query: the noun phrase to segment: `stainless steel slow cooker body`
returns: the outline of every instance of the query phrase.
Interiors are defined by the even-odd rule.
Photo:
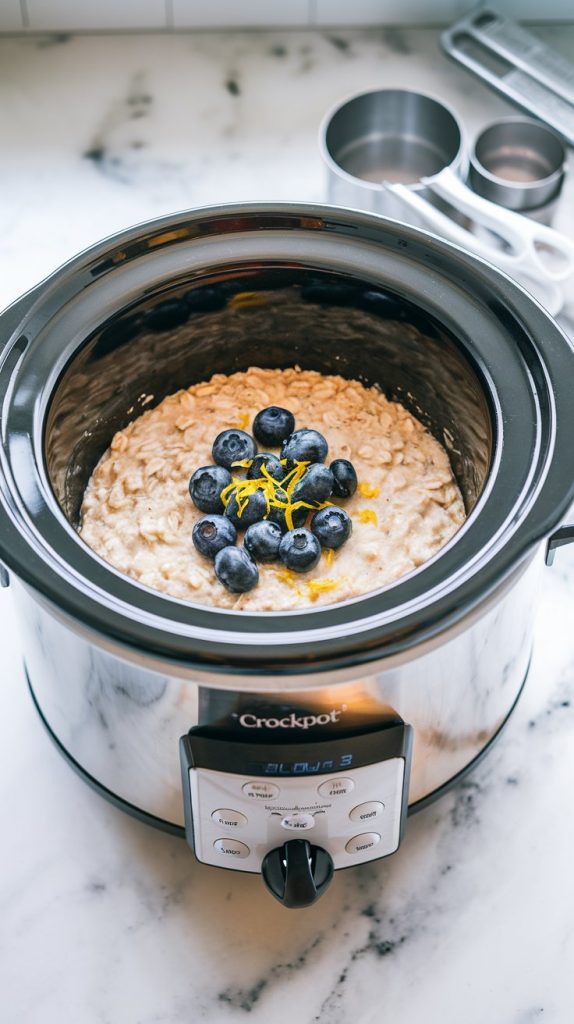
[[[412,809],[439,793],[482,755],[507,718],[524,682],[530,657],[534,601],[543,541],[556,529],[572,500],[574,476],[573,413],[569,390],[574,353],[557,326],[528,295],[482,261],[413,228],[355,212],[314,206],[272,204],[208,209],[162,219],[116,235],[72,260],[0,318],[0,396],[2,408],[0,551],[20,607],[28,681],[43,719],[68,759],[105,795],[151,823],[179,833],[184,830],[177,740],[199,722],[230,741],[257,721],[267,743],[285,739],[290,723],[305,714],[320,733],[364,731],[370,723],[403,719],[415,728],[409,800]],[[353,601],[278,615],[237,613],[192,605],[159,595],[120,574],[84,546],[76,531],[81,496],[92,469],[116,430],[167,394],[215,372],[232,372],[255,364],[273,367],[294,365],[357,377],[405,403],[447,447],[468,511],[467,523],[439,555],[399,583]]]

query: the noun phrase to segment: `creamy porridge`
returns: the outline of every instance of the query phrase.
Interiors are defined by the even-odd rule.
[[[340,377],[296,369],[274,370],[251,368],[245,372],[215,377],[169,396],[117,433],[94,471],[83,499],[80,533],[85,542],[112,565],[147,586],[173,596],[201,604],[253,611],[267,611],[328,604],[361,595],[397,580],[433,556],[460,527],[465,517],[463,502],[445,450],[402,405],[389,401],[377,390]],[[224,588],[214,574],[213,563],[199,554],[192,542],[192,529],[203,513],[194,506],[188,488],[190,477],[198,468],[212,463],[212,445],[217,433],[231,427],[250,432],[254,417],[263,407],[275,404],[293,412],[297,427],[318,430],[328,441],[327,465],[335,459],[351,460],[358,476],[358,487],[352,498],[331,500],[345,509],[352,521],[352,535],[338,551],[324,549],[317,565],[310,572],[295,573],[280,562],[259,564],[259,583],[249,592],[234,595]]]

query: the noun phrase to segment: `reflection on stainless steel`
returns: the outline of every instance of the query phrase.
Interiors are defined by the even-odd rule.
[[[153,673],[107,652],[63,624],[18,585],[16,592],[23,627],[27,669],[33,690],[47,723],[72,758],[90,775],[124,801],[170,824],[183,825],[178,739],[193,726],[214,720],[219,732],[225,725],[218,702],[201,702],[202,685],[175,675]],[[530,660],[533,612],[541,560],[537,557],[513,587],[481,616],[433,650],[405,664],[388,668],[381,664],[372,673],[348,683],[313,690],[312,676],[301,678],[300,684],[311,688],[301,695],[280,696],[272,684],[259,681],[256,700],[284,699],[291,708],[299,701],[306,705],[345,704],[360,715],[367,705],[371,716],[383,719],[394,711],[414,727],[414,748],[409,803],[413,805],[446,784],[479,755],[501,726],[522,685]],[[231,694],[231,708],[238,697]]]

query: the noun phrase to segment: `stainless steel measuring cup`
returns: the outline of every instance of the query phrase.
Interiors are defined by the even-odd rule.
[[[463,183],[467,176],[468,164],[462,128],[454,112],[448,106],[432,97],[407,90],[382,89],[359,94],[341,102],[326,115],[320,128],[319,143],[328,174],[327,185],[328,200],[336,205],[349,206],[404,220],[434,231],[494,263],[518,280],[555,315],[562,307],[565,298],[560,284],[574,272],[574,244],[547,226],[538,224],[476,195]],[[464,217],[486,230],[477,235],[464,226]]]
[[[486,198],[506,208],[526,214],[544,223],[549,223],[563,185],[566,167],[566,147],[559,135],[550,128],[536,120],[522,116],[511,116],[491,122],[478,134],[470,153],[469,180],[474,191]]]
[[[337,205],[354,206],[386,215],[393,202],[385,183],[399,183],[424,195],[427,190],[422,180],[436,176],[444,167],[450,167],[455,174],[465,177],[468,165],[464,153],[461,128],[455,115],[447,106],[428,96],[404,90],[387,89],[362,93],[343,101],[327,114],[320,129],[320,146],[328,171],[328,199]]]

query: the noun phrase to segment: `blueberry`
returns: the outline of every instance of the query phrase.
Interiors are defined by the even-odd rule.
[[[190,311],[199,313],[204,312],[208,312],[222,309],[226,304],[226,297],[218,288],[210,286],[201,286],[186,293],[184,299]]]
[[[330,468],[334,481],[333,494],[338,497],[347,498],[352,496],[356,491],[358,482],[356,472],[351,462],[344,459],[336,459],[331,463]]]
[[[230,469],[233,463],[241,460],[254,458],[257,451],[255,442],[249,434],[239,429],[228,429],[219,433],[214,442],[212,450],[213,459],[220,466]]]
[[[160,332],[172,329],[186,322],[189,317],[189,311],[186,302],[180,299],[169,299],[159,303],[148,312],[146,319],[146,324],[151,330]]]
[[[197,469],[192,476],[189,483],[189,492],[192,500],[199,510],[208,513],[223,513],[224,507],[220,497],[221,491],[231,483],[231,474],[221,466],[213,465]]]
[[[102,330],[95,345],[91,351],[90,360],[96,360],[118,349],[126,344],[140,332],[143,320],[141,314],[126,316],[112,322]]]
[[[286,509],[272,506],[266,519],[278,525],[283,533],[287,531],[290,527],[286,520],[285,515]],[[302,526],[307,518],[308,510],[302,508],[291,510],[293,526]],[[275,497],[280,501],[288,503],[289,499],[286,492],[280,488],[275,489]]]
[[[202,556],[213,559],[219,551],[228,546],[235,544],[237,537],[236,529],[231,522],[222,515],[206,515],[199,519],[193,527],[192,538],[194,545]]]
[[[267,500],[263,489],[258,489],[249,495],[240,515],[236,492],[233,492],[225,511],[225,515],[234,525],[238,529],[246,530],[250,525],[263,519],[267,512]],[[241,504],[244,504],[243,499]]]
[[[291,500],[295,503],[296,501],[317,502],[321,502],[329,498],[333,490],[334,482],[333,474],[329,468],[320,463],[314,463],[309,466],[301,479],[296,485],[293,491]]]
[[[215,573],[219,581],[232,593],[243,593],[252,589],[257,585],[259,578],[257,566],[246,551],[238,547],[228,546],[219,551],[215,558]]]
[[[358,294],[359,296],[358,286],[338,277],[329,277],[325,276],[318,277],[310,277],[300,290],[302,298],[310,302],[331,306],[342,305],[355,305]]]
[[[360,307],[374,313],[381,318],[396,320],[404,319],[404,307],[396,297],[388,293],[373,289],[369,289],[364,292],[360,298]]]
[[[256,416],[253,423],[253,432],[256,438],[261,444],[272,447],[278,447],[293,432],[295,424],[294,415],[288,410],[275,406],[270,406],[260,411]]]
[[[276,456],[270,453],[260,453],[254,458],[252,466],[247,470],[247,479],[259,479],[262,475],[262,466],[264,466],[271,477],[275,480],[279,482],[285,474],[285,470]]]
[[[280,527],[272,521],[264,520],[253,524],[247,529],[244,539],[244,545],[251,557],[259,562],[271,562],[277,560],[282,534]]]
[[[318,540],[310,531],[304,528],[297,528],[287,532],[282,538],[279,549],[279,555],[286,567],[297,572],[305,572],[315,567],[321,555],[321,548]]]
[[[316,512],[311,521],[311,530],[322,546],[326,548],[337,549],[348,539],[352,531],[352,521],[344,510],[336,506],[330,506]]]
[[[327,440],[319,432],[309,429],[301,429],[291,434],[284,443],[281,452],[281,457],[293,461],[306,461],[312,463],[320,463],[325,461],[328,450]]]

